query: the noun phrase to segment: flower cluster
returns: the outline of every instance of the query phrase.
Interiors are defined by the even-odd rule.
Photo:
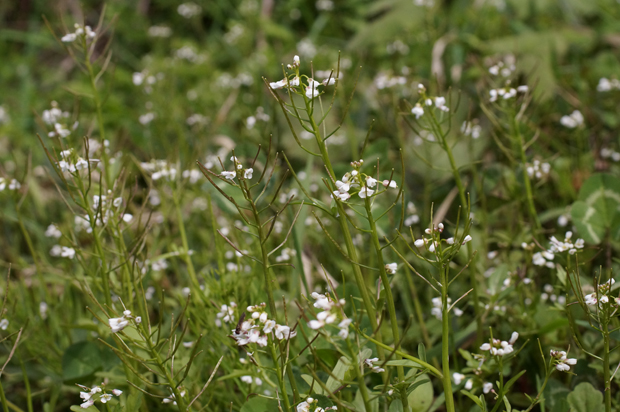
[[[155,181],[164,178],[167,180],[175,180],[177,174],[177,170],[175,166],[170,164],[165,160],[152,160],[149,162],[143,162],[139,165],[143,170],[151,174],[151,178]]]
[[[175,400],[175,395],[173,394],[166,398],[164,398],[162,402],[165,404],[171,404],[175,406],[177,405],[177,402]],[[178,388],[180,392],[179,393],[181,397],[184,397],[186,393],[186,392],[184,389]]]
[[[72,259],[74,258],[76,253],[75,249],[69,247],[57,245],[54,245],[50,251],[50,255],[54,257],[61,257],[65,258]]]
[[[364,361],[364,365],[370,368],[375,373],[381,373],[385,371],[385,369],[374,364],[379,362],[379,358],[374,357],[376,358],[372,358],[366,359]]]
[[[270,88],[276,90],[274,89],[290,88],[290,90],[298,94],[302,94],[301,90],[298,92],[296,88],[299,87],[303,90],[303,94],[308,99],[312,100],[323,93],[318,88],[321,86],[327,86],[335,84],[336,78],[330,75],[321,82],[307,76],[299,74],[300,60],[299,56],[295,55],[293,59],[293,63],[287,65],[287,68],[296,72],[279,81],[269,83]]]
[[[567,353],[564,351],[559,351],[551,350],[550,355],[555,364],[556,370],[564,372],[568,372],[570,370],[570,366],[573,366],[577,364],[577,359],[573,358],[567,358]]]
[[[566,115],[561,117],[560,122],[562,125],[568,128],[576,128],[584,124],[584,118],[582,114],[579,110],[574,110],[570,115]]]
[[[6,179],[2,177],[0,177],[0,191],[4,191],[6,187],[7,188],[14,191],[17,190],[21,189],[21,184],[15,179],[11,179],[8,185],[7,186]]]
[[[89,161],[84,159],[76,153],[74,149],[70,148],[71,149],[64,150],[60,152],[60,156],[62,160],[58,161],[57,164],[58,168],[63,172],[75,173],[81,170],[86,170],[89,168],[89,164],[96,164],[100,161],[97,159],[89,159]]]
[[[481,135],[482,128],[481,127],[478,123],[478,119],[475,119],[471,121],[464,121],[461,127],[461,132],[466,136],[470,136],[474,139],[478,139]]]
[[[324,408],[318,406],[318,400],[317,400],[309,396],[306,400],[298,404],[296,408],[296,412],[323,412],[331,410],[338,410],[337,406],[333,406]]]
[[[431,310],[431,315],[436,317],[438,320],[442,320],[442,299],[439,297],[435,297],[431,299],[433,307]],[[462,316],[463,312],[462,310],[454,306],[451,310],[454,312],[455,316],[459,317]],[[449,307],[452,301],[450,297],[447,298],[447,303]]]
[[[49,137],[53,137],[57,136],[63,138],[68,137],[71,133],[71,131],[76,129],[79,123],[77,121],[70,125],[65,121],[70,117],[70,113],[65,111],[64,112],[58,107],[58,103],[55,101],[51,101],[51,109],[43,111],[41,118],[45,124],[52,126],[53,130],[47,133]]]
[[[229,159],[234,162],[234,166],[235,170],[233,171],[223,171],[221,174],[222,177],[229,180],[233,180],[237,177],[249,180],[253,178],[253,168],[249,168],[245,169],[236,156],[233,156]]]
[[[614,161],[616,162],[620,161],[620,153],[614,150],[607,148],[601,148],[600,153],[601,158],[606,159],[610,158]]]
[[[509,354],[514,351],[513,345],[517,340],[519,336],[518,332],[513,332],[509,341],[501,341],[498,339],[491,339],[489,343],[485,343],[480,346],[480,350],[484,351],[488,351],[493,356],[504,356]]]
[[[47,237],[52,237],[57,239],[61,237],[62,233],[55,224],[50,224],[46,230],[45,235]]]
[[[569,255],[574,255],[579,250],[583,249],[585,245],[584,239],[579,238],[573,243],[571,239],[573,235],[571,231],[566,232],[563,242],[559,240],[553,235],[550,239],[551,245],[548,250],[535,253],[532,257],[532,263],[537,266],[546,266],[550,268],[554,267],[553,261],[556,253],[562,253],[568,251]]]
[[[279,340],[287,340],[296,336],[297,331],[291,331],[289,326],[277,324],[274,320],[269,319],[268,315],[265,311],[266,303],[247,307],[247,311],[251,313],[251,318],[243,321],[238,328],[232,330],[232,336],[240,347],[251,343],[255,343],[262,347],[266,346],[268,342],[268,335],[272,334]],[[265,335],[260,335],[262,331]]]
[[[74,33],[69,33],[63,36],[61,39],[62,42],[69,43],[74,42],[78,37],[82,37],[86,40],[90,40],[96,38],[96,33],[92,30],[90,26],[83,26],[77,23],[73,26],[76,29]]]
[[[223,304],[220,309],[220,312],[216,316],[217,318],[215,322],[216,326],[221,327],[223,322],[227,324],[230,323],[235,323],[235,315],[237,304],[231,301],[229,305]]]
[[[454,381],[456,385],[460,385],[461,383],[466,377],[465,375],[457,372],[454,372],[452,376]],[[471,390],[473,387],[473,380],[470,378],[465,382],[464,389],[467,390]]]
[[[391,88],[397,86],[404,86],[407,82],[406,77],[402,76],[393,76],[384,72],[380,72],[374,79],[374,84],[377,89],[381,90]]]
[[[425,233],[432,236],[428,238],[423,237],[419,239],[415,240],[414,245],[419,249],[426,247],[433,254],[439,246],[439,242],[435,239],[434,240],[435,235],[443,233],[444,227],[443,223],[439,223],[439,224],[433,228],[429,228],[425,229]],[[455,242],[454,236],[446,239],[440,239],[445,242],[449,245],[453,245]],[[462,245],[464,245],[473,239],[470,235],[466,235],[462,241]]]
[[[491,89],[489,92],[490,97],[489,101],[494,102],[501,98],[504,100],[508,100],[514,97],[519,93],[525,94],[528,90],[528,86],[524,85],[518,86],[516,89],[510,86],[510,82],[507,82],[505,87],[496,89]]]
[[[337,301],[330,296],[329,293],[321,294],[314,292],[310,295],[315,299],[314,307],[323,311],[317,314],[317,319],[309,321],[308,325],[311,329],[316,330],[320,329],[329,324],[333,324],[340,319],[343,319],[337,324],[340,330],[338,334],[342,339],[346,339],[349,334],[349,326],[352,321],[351,319],[344,317],[342,310],[346,302],[343,298]]]
[[[449,112],[450,108],[446,106],[446,101],[445,97],[438,96],[434,97],[429,97],[426,93],[426,89],[421,82],[418,86],[418,91],[421,96],[421,101],[417,103],[411,110],[411,113],[418,119],[424,115],[424,106],[431,108],[435,108],[443,112]]]
[[[601,78],[597,86],[597,91],[602,92],[607,92],[613,90],[620,90],[620,81],[617,79],[612,79],[610,80],[606,78]]]
[[[549,174],[551,167],[549,163],[542,163],[538,160],[534,160],[532,164],[526,164],[526,171],[529,177],[532,178],[534,177],[538,179],[541,179]]]
[[[376,179],[359,171],[365,161],[362,160],[351,162],[351,164],[354,168],[354,170],[345,174],[342,179],[335,182],[336,190],[332,192],[332,198],[337,198],[341,201],[346,201],[352,197],[351,190],[355,195],[355,189],[359,197],[363,199],[372,197],[384,192],[385,190],[381,191],[377,191],[376,187],[378,182],[387,190],[387,188],[398,188],[397,183],[393,180],[384,180],[380,182]]]
[[[83,391],[80,392],[80,397],[84,402],[80,406],[81,408],[86,409],[94,405],[96,400],[98,400],[102,403],[106,403],[111,400],[113,395],[116,396],[120,396],[122,393],[122,391],[118,389],[113,389],[110,393],[106,392],[104,384],[102,387],[96,386],[91,388],[77,384]]]
[[[129,325],[130,320],[133,320],[135,323],[137,325],[141,323],[141,317],[134,317],[130,310],[125,310],[122,317],[116,318],[110,318],[108,322],[111,329],[113,333],[117,333],[121,331]]]
[[[615,282],[616,281],[612,278],[606,282],[598,285],[598,292],[594,292],[590,294],[584,296],[585,303],[590,306],[595,306],[598,302],[600,306],[609,303],[610,299],[608,295],[611,289]],[[616,298],[616,303],[620,305],[620,298]]]
[[[407,216],[404,221],[404,225],[408,227],[413,226],[411,225],[415,224],[419,223],[420,219],[417,213],[417,210],[414,203],[412,202],[408,202],[406,209]]]
[[[505,78],[509,77],[516,69],[514,62],[514,56],[507,56],[506,61],[501,61],[494,65],[490,67],[488,71],[492,76],[496,76],[500,75]]]

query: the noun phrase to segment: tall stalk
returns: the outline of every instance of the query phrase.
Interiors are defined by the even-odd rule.
[[[388,276],[386,271],[385,264],[383,259],[381,246],[379,240],[375,221],[372,212],[370,199],[366,196],[365,203],[367,217],[370,227],[373,246],[375,250],[381,280],[386,296],[387,305],[392,331],[395,349],[400,350],[400,341],[398,325],[394,301]],[[400,390],[403,411],[409,411],[409,406],[408,402],[407,389]],[[399,383],[405,382],[404,366],[397,366],[397,371]],[[396,361],[402,359],[400,355],[395,354]]]
[[[449,412],[455,412],[455,408],[451,384],[450,363],[450,322],[449,315],[448,292],[448,285],[449,281],[448,276],[449,267],[447,266],[441,270],[442,318],[442,358],[443,380],[443,385],[445,397],[446,411]]]

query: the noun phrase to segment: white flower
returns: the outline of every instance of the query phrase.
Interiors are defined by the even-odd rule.
[[[472,379],[468,379],[465,384],[464,388],[467,390],[471,390],[473,386],[473,381]]]
[[[52,224],[50,224],[46,230],[45,235],[47,237],[52,237],[57,239],[61,237],[63,235],[62,234],[56,225]]]
[[[312,99],[318,96],[319,96],[320,92],[318,90],[318,86],[322,84],[312,79],[308,79],[309,83],[306,88],[305,93],[306,97],[310,99]]]
[[[491,349],[491,345],[489,343],[485,343],[480,346],[480,350],[487,351],[489,351]]]
[[[109,321],[109,325],[111,328],[113,333],[117,333],[123,330],[129,323],[129,321],[123,317],[119,317],[121,318],[110,318]]]
[[[511,338],[509,341],[509,342],[511,345],[515,343],[519,336],[519,333],[515,331],[515,332],[512,333]]]
[[[424,110],[422,106],[418,103],[416,106],[411,109],[411,113],[415,115],[416,119],[419,119],[423,114],[424,116]]]
[[[371,196],[374,192],[375,191],[366,187],[364,187],[360,190],[359,195],[360,198],[365,198]]]
[[[229,180],[233,180],[236,176],[236,172],[234,171],[223,171],[221,174],[223,177]]]
[[[425,241],[422,239],[417,239],[414,243],[414,244],[417,248],[421,248],[425,245]]]
[[[396,271],[398,267],[397,263],[390,263],[385,265],[386,272],[389,274],[393,274],[397,272]]]
[[[560,123],[564,126],[568,128],[575,128],[582,125],[584,122],[584,118],[581,112],[577,110],[574,110],[570,115],[566,115],[564,116],[560,119]]]
[[[297,332],[295,331],[291,331],[289,326],[283,325],[276,325],[276,329],[275,334],[276,338],[279,340],[289,339],[295,337]]]
[[[526,93],[529,89],[530,88],[526,85],[521,85],[517,87],[517,91],[520,93]]]
[[[489,393],[492,389],[493,388],[493,384],[489,382],[487,382],[483,384],[483,391],[485,394]]]
[[[110,400],[112,399],[112,395],[106,393],[101,395],[100,400],[102,403],[106,403]]]
[[[370,176],[367,176],[366,179],[366,183],[367,187],[375,187],[377,182],[378,181]]]
[[[298,67],[300,66],[300,57],[297,55],[295,55],[293,59],[293,64]]]
[[[74,33],[70,33],[65,35],[61,38],[61,41],[67,43],[75,41],[77,39],[77,35]]]
[[[18,190],[21,188],[21,184],[15,179],[12,179],[9,184],[8,187],[9,190]]]
[[[252,179],[253,173],[253,168],[249,168],[244,171],[244,178],[247,179]]]
[[[241,377],[242,382],[249,384],[252,384],[253,380],[252,376],[248,375],[246,375]]]
[[[310,406],[308,402],[305,401],[300,403],[297,406],[297,412],[309,412],[310,410]],[[309,399],[311,399],[310,397]]]
[[[113,389],[112,392],[115,396],[120,396],[123,392],[121,390],[117,389]]]
[[[460,385],[460,384],[465,377],[466,376],[460,373],[456,372],[452,375],[454,381],[456,385]]]
[[[0,320],[0,329],[2,330],[6,330],[8,327],[9,323],[8,319],[4,319]]]
[[[396,181],[392,180],[384,180],[382,183],[384,187],[396,188],[398,187]]]
[[[95,401],[91,399],[81,404],[80,405],[81,408],[86,409],[93,405],[95,402]]]

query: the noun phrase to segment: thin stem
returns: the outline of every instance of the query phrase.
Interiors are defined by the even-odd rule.
[[[527,170],[527,159],[525,149],[525,143],[517,122],[516,116],[512,116],[512,128],[513,133],[517,139],[517,144],[519,149],[521,162],[522,172],[529,212],[531,220],[537,231],[540,231],[541,225],[537,215],[533,199],[531,184]]]
[[[353,242],[344,208],[341,202],[336,201],[338,213],[338,219],[344,240],[348,256],[351,261],[351,268],[353,272],[355,280],[361,295],[364,307],[368,315],[371,327],[380,341],[381,335],[378,329],[378,325],[376,312],[369,295],[360,267],[352,262],[358,262],[357,253]],[[332,179],[337,179],[333,169],[325,143],[321,137],[319,128],[311,114],[311,109],[309,105],[308,99],[304,97],[306,108],[309,114],[309,118],[315,137],[317,145],[319,146],[321,157]],[[377,353],[382,360],[384,356],[383,349],[377,346]]]
[[[203,297],[193,263],[190,255],[189,246],[187,238],[186,231],[184,223],[183,216],[180,206],[178,196],[174,196],[174,201],[182,244],[184,250],[182,254],[184,260],[186,264],[189,276],[193,285],[196,290],[196,292],[202,299]]]
[[[447,299],[448,299],[448,267],[442,269],[442,351],[443,386],[444,388],[446,411],[449,412],[455,412],[455,408],[451,384],[450,365],[450,322],[448,308],[449,307]]]
[[[467,203],[467,196],[464,185],[460,176],[451,147],[446,141],[443,131],[433,112],[431,111],[432,124],[436,134],[439,136],[441,144],[447,155],[452,169],[454,179],[458,189],[464,221],[465,222],[469,221]],[[478,284],[476,274],[476,265],[474,261],[472,242],[467,243],[468,260],[473,260],[469,270],[470,278],[470,283],[473,290],[472,294],[477,330],[477,347],[483,335],[482,315],[479,299]]]
[[[604,356],[603,360],[604,364],[603,368],[605,387],[604,396],[605,394],[605,412],[611,412],[611,393],[610,364],[609,358],[610,348],[610,339],[608,326],[608,322],[606,320],[602,325],[604,341]]]
[[[377,263],[379,267],[380,277],[382,282],[386,297],[388,311],[390,318],[395,349],[400,349],[400,340],[397,320],[395,306],[389,279],[387,274],[380,244],[375,220],[374,220],[371,208],[370,200],[367,196],[365,199],[365,205],[367,216],[371,231],[372,242],[376,253]],[[409,411],[408,398],[406,389],[401,390],[401,400],[404,411]],[[397,366],[397,371],[399,383],[405,382],[404,366]],[[395,354],[396,361],[402,359],[400,355]]]
[[[85,63],[89,76],[97,113],[97,120],[101,143],[105,148],[105,133],[104,122],[102,112],[102,103],[96,83],[96,77],[92,65],[90,61],[91,55],[85,43],[84,42],[85,56]],[[104,176],[107,188],[111,185],[108,156],[105,150],[102,150],[102,156],[104,163]]]
[[[283,399],[285,407],[285,411],[290,411],[291,409],[290,401],[288,397],[283,377],[282,370],[278,361],[278,358],[274,342],[270,336],[270,348],[271,354],[276,370],[277,377],[282,399]]]
[[[360,362],[362,360],[358,360],[358,357],[351,343],[350,339],[347,338],[346,340],[349,351],[351,355],[351,359],[354,364],[354,368],[359,388],[365,407],[365,411],[372,411],[369,399],[368,390],[365,383],[363,373],[361,369]]]

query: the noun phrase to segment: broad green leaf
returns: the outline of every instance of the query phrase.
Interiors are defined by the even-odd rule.
[[[600,412],[604,410],[603,399],[603,394],[592,386],[590,383],[584,382],[575,387],[575,388],[567,397],[572,412]]]
[[[311,375],[303,374],[302,373],[301,377],[312,389],[314,394],[323,394],[323,390],[322,388],[315,380]]]
[[[262,397],[256,396],[249,399],[241,408],[240,412],[272,412],[278,410],[278,402],[274,399],[270,399]]]
[[[434,396],[434,392],[432,384],[427,374],[422,374],[415,382],[422,381],[426,381],[423,384],[419,385],[409,394],[408,398],[410,407],[412,412],[427,412],[432,403]],[[413,385],[415,385],[414,381]]]
[[[583,185],[580,191],[578,200],[574,202],[571,208],[571,215],[580,237],[588,242],[597,244],[602,241],[607,231],[610,230],[613,238],[617,240],[620,236],[620,179],[608,174],[596,174],[588,179]]]
[[[95,406],[93,405],[85,409],[81,407],[78,405],[72,405],[70,408],[71,411],[76,412],[99,412],[99,409]]]
[[[341,386],[341,382],[345,379],[345,376],[351,367],[351,362],[346,356],[341,357],[336,365],[332,371],[332,375],[327,379],[326,387],[331,393],[340,386]]]
[[[68,347],[63,355],[62,361],[63,377],[64,381],[71,381],[91,375],[102,368],[102,354],[97,344],[92,342],[84,341],[72,345]]]

